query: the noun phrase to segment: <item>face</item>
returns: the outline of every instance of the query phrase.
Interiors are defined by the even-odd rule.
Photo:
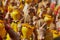
[[[43,4],[42,6],[42,3],[39,3],[38,7],[41,8],[42,8]]]

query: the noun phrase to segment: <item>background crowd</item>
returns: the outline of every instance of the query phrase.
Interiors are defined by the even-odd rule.
[[[60,0],[58,0],[51,2],[53,0],[0,0],[0,40],[60,40],[60,7],[59,3],[56,3]]]

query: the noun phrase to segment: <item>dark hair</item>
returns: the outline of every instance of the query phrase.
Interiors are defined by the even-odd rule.
[[[22,0],[22,4],[25,4],[24,0],[23,2]]]
[[[38,0],[38,4],[40,2],[42,2],[42,0]]]
[[[14,6],[18,4],[14,2],[13,2],[11,3],[13,7]]]
[[[46,5],[49,7],[50,7],[50,2]]]
[[[35,11],[34,10],[32,7],[31,9],[29,9],[31,13]]]
[[[3,20],[4,17],[2,13],[0,13],[0,20]]]
[[[29,14],[33,13],[33,15],[36,15],[35,9],[31,8],[28,10],[30,11]]]
[[[1,11],[0,9],[0,18],[2,21],[4,17],[2,12]]]
[[[0,1],[0,6],[3,6],[2,1]]]
[[[48,0],[43,0],[46,1]]]

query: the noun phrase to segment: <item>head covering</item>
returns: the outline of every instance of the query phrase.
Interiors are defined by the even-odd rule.
[[[25,27],[33,29],[35,28],[33,27],[27,23],[25,23],[21,25],[23,26],[21,27]]]
[[[60,6],[58,4],[54,10],[54,14],[57,15],[58,11],[60,8]]]
[[[11,18],[13,18],[13,20],[18,20],[20,18],[20,14],[18,10],[14,9],[10,14]]]
[[[11,4],[9,5],[8,6],[8,11],[11,11],[13,8]]]
[[[50,4],[50,8],[53,10],[54,10],[56,3],[57,2],[54,2]]]
[[[52,21],[52,17],[51,16],[46,14],[44,18],[44,20],[45,22]]]
[[[25,0],[25,3],[30,3],[34,0]]]
[[[19,9],[23,10],[24,6],[23,4],[20,4]]]

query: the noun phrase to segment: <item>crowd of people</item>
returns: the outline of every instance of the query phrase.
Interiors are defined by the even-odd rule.
[[[54,1],[55,2],[50,2],[50,0],[0,0],[0,40],[60,40],[59,37],[60,39],[60,5],[59,5]]]

